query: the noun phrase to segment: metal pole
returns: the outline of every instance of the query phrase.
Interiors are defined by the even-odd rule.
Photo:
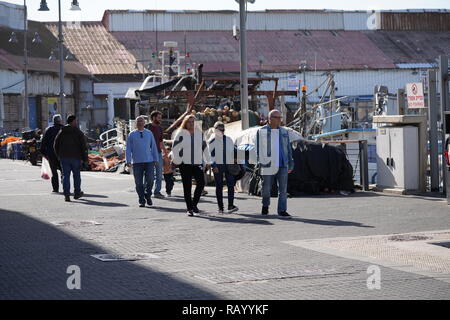
[[[59,73],[60,83],[60,95],[59,93],[60,98],[61,114],[63,121],[66,119],[66,114],[64,98],[64,63],[63,42],[64,42],[63,37],[62,27],[61,14],[61,2],[62,1],[58,0],[59,19],[58,28],[58,33],[59,51],[60,69]]]
[[[242,127],[242,131],[249,128],[248,89],[247,65],[246,44],[246,0],[240,0],[240,63],[240,93],[241,111]]]
[[[365,140],[361,140],[363,141],[359,141],[359,147],[360,167],[360,181],[364,191],[369,191],[369,187],[368,168],[368,158],[367,141]]]
[[[444,146],[446,140],[445,137],[445,119],[444,112],[449,110],[448,101],[448,56],[439,56],[439,68],[440,90],[440,102],[441,108],[440,112],[442,128],[441,137],[442,142],[442,146]],[[444,194],[446,194],[446,179],[448,178],[446,175],[446,168],[445,164],[446,162],[443,151],[441,155],[442,159],[443,191]]]
[[[439,191],[439,165],[438,142],[438,129],[437,124],[438,112],[439,112],[436,99],[437,98],[436,87],[436,70],[428,70],[428,96],[429,128],[430,154],[430,168],[431,190],[432,192]]]
[[[26,0],[24,0],[24,91],[25,89],[24,96],[24,113],[23,118],[25,121],[25,127],[28,127],[29,123],[29,111],[28,90],[28,62],[27,41],[27,35],[28,31],[27,22],[27,9]]]

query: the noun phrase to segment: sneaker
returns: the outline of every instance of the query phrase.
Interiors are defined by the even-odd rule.
[[[82,197],[84,194],[84,192],[82,191],[79,193],[75,193],[74,195],[74,199],[78,199]]]
[[[167,193],[167,197],[171,197],[172,196],[171,193]]]
[[[200,211],[197,206],[194,206],[192,211],[195,213],[198,213],[196,214],[200,213]]]
[[[139,203],[139,207],[143,208],[144,206],[145,208],[145,203],[141,203],[140,205]]]
[[[290,216],[292,215],[290,215],[285,211],[282,212],[278,214],[280,218],[287,219],[293,218]]]
[[[65,202],[71,202],[70,197],[69,195],[65,195]]]
[[[154,193],[154,197],[159,199],[163,199],[166,197],[164,195],[159,192],[155,192],[157,193]]]
[[[192,210],[188,210],[187,213],[188,216],[194,216],[193,211]]]
[[[152,206],[153,204],[152,199],[151,201],[151,197],[146,197],[146,201],[148,206]]]
[[[238,211],[239,209],[238,207],[233,205],[234,206],[229,206],[228,209],[228,213],[232,213]]]
[[[59,193],[59,190],[53,190],[52,193]]]
[[[261,214],[264,215],[268,215],[269,207],[262,207],[262,209]]]
[[[218,209],[217,213],[220,214],[224,214],[224,210],[222,209]]]

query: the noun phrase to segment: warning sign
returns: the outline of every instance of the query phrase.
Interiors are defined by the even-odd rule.
[[[408,108],[414,109],[412,108],[425,108],[424,96],[423,89],[423,83],[417,82],[419,83],[407,83],[406,87],[407,98]]]

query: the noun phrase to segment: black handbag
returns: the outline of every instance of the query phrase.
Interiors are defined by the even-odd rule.
[[[237,164],[227,164],[227,169],[230,174],[234,176],[237,176],[241,174],[242,169],[241,165]]]

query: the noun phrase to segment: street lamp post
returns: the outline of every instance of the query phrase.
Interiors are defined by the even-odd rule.
[[[60,98],[61,114],[64,120],[66,117],[66,113],[64,99],[64,54],[63,50],[64,40],[62,29],[61,10],[61,0],[58,0],[58,11],[59,15],[58,26],[58,33],[59,55],[59,59],[60,65],[59,69],[60,87],[60,92],[59,94]],[[39,11],[50,11],[47,5],[46,0],[41,0],[40,8]],[[73,0],[70,10],[76,11],[80,10],[80,8],[77,0]]]
[[[24,0],[24,99],[23,118],[25,121],[25,126],[26,128],[29,124],[27,126],[27,122],[29,122],[29,108],[28,89],[28,61],[27,40],[28,27],[27,24],[27,9],[26,0]]]

